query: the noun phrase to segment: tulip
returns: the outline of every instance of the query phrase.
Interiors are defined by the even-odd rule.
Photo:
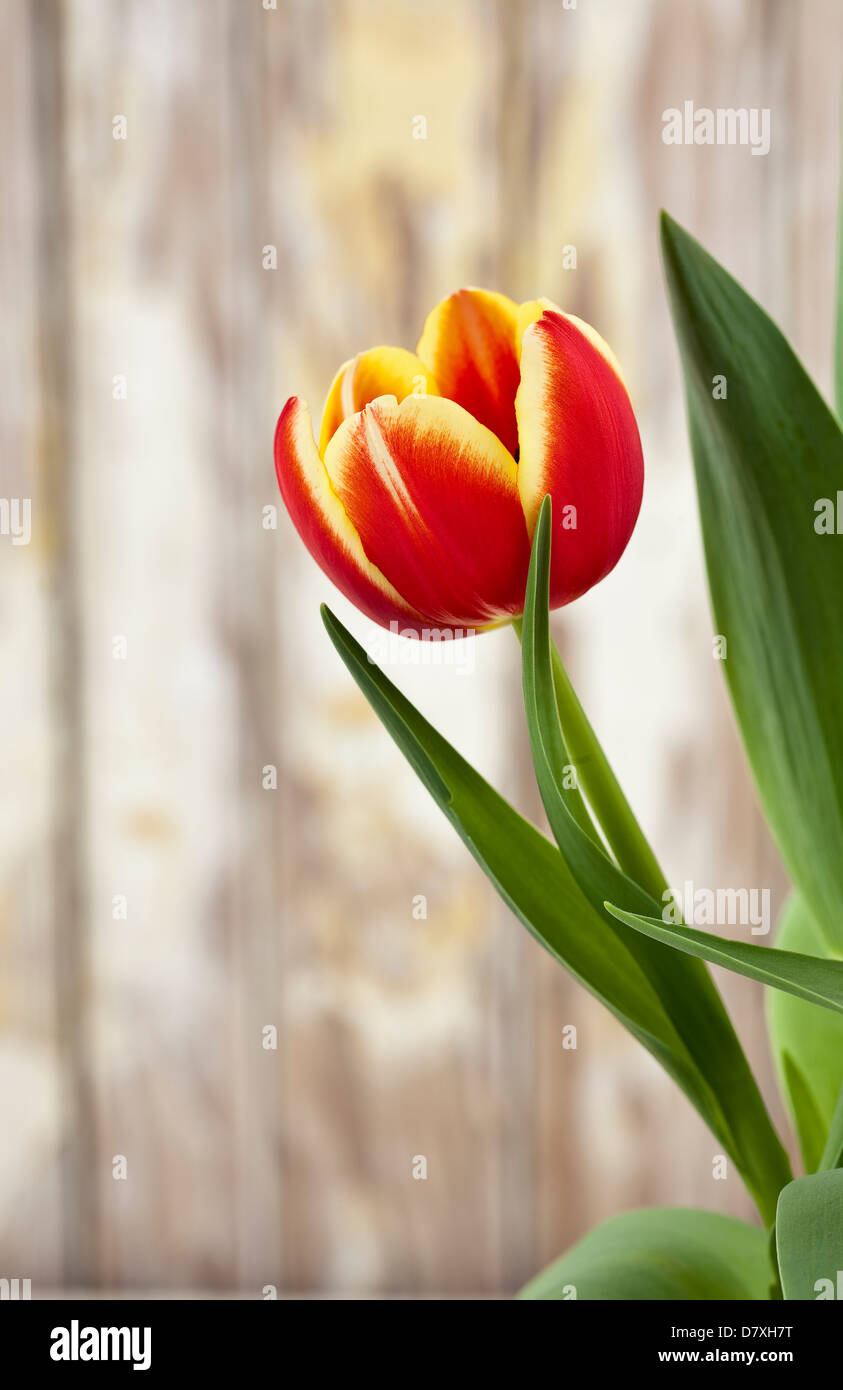
[[[375,622],[425,635],[447,635],[448,630],[486,628],[517,618],[522,613],[532,534],[544,495],[552,495],[553,519],[550,607],[561,607],[586,592],[614,567],[630,539],[642,499],[643,465],[639,435],[629,397],[612,351],[589,325],[542,299],[519,306],[501,294],[464,288],[440,303],[428,317],[416,352],[380,346],[361,353],[340,368],[328,394],[317,447],[307,406],[298,396],[286,401],[275,435],[275,464],[280,491],[293,522],[308,550],[340,590]]]

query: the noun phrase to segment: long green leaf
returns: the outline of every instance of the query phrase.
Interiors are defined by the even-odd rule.
[[[708,1119],[754,1192],[770,1184],[775,1192],[788,1175],[787,1163],[749,1065],[712,979],[702,963],[621,928],[620,938],[651,983],[695,1065],[716,1100]],[[613,925],[618,919],[604,913],[607,898],[638,915],[652,916],[660,910],[654,900],[603,853],[575,818],[575,789],[570,786],[570,768],[557,706],[548,608],[551,548],[551,498],[544,500],[535,530],[525,598],[522,641],[524,703],[537,782],[553,834],[577,884],[595,912]]]
[[[799,1179],[787,1185],[780,1194],[776,1220],[776,1240],[782,1290],[785,1300],[835,1299],[843,1295],[843,1169],[838,1168]]]
[[[737,1219],[710,1212],[684,1208],[657,1208],[627,1212],[598,1226],[525,1287],[518,1297],[523,1300],[645,1300],[766,1300],[771,1274],[767,1235],[762,1230]]]
[[[840,1090],[829,1128],[824,1150],[822,1154],[819,1166],[821,1170],[829,1170],[837,1168],[843,1168],[843,1084]]]
[[[826,942],[843,950],[839,873],[843,850],[843,542],[838,535],[817,533],[821,498],[834,505],[843,486],[843,432],[782,334],[760,307],[694,239],[663,214],[663,257],[685,380],[689,424],[710,589],[717,632],[728,640],[724,668],[743,738],[764,808],[791,876],[807,898]]]
[[[790,1053],[786,1052],[781,1055],[780,1066],[783,1093],[787,1099],[797,1132],[804,1166],[807,1172],[813,1172],[819,1168],[827,1133],[827,1129],[806,1075]],[[783,991],[772,991],[771,994],[789,998]],[[839,1016],[824,1010],[825,1015],[830,1018]]]
[[[768,1028],[784,1094],[788,1100],[798,1136],[806,1170],[811,1173],[819,1167],[843,1079],[843,1016],[780,990],[771,990],[767,997]],[[776,932],[776,949],[825,958],[828,951],[801,895],[794,892],[785,905]]]
[[[647,936],[714,964],[722,965],[734,972],[827,1008],[843,1013],[843,962],[815,957],[732,940],[682,925],[667,924],[663,920],[634,914],[607,902],[607,909],[620,920]]]
[[[322,608],[324,624],[343,661],[402,752],[503,898],[531,933],[664,1060],[678,1042],[653,989],[627,949],[619,946],[615,935],[586,902],[558,850],[495,791],[420,714],[375,665],[329,609]]]
[[[715,1133],[725,1133],[719,1102],[675,1027],[650,979],[638,960],[640,950],[632,936],[625,938],[587,899],[558,849],[528,823],[451,747],[369,659],[364,651],[329,610],[323,608],[323,622],[343,661],[398,746],[507,904],[530,932],[652,1052],[690,1098]],[[772,1221],[776,1193],[790,1175],[783,1151],[772,1157],[763,1133],[754,1153],[743,1154],[735,1143],[728,1146],[766,1220]]]

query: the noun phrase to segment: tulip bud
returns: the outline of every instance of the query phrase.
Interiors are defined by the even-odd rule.
[[[330,388],[317,447],[306,405],[295,396],[283,408],[275,435],[275,464],[281,494],[302,540],[328,576],[369,617],[387,627],[392,621],[416,630],[490,627],[518,616],[522,612],[532,534],[544,495],[553,498],[553,542],[549,603],[556,608],[581,595],[612,570],[630,538],[642,500],[643,462],[635,417],[617,364],[607,345],[588,325],[543,300],[518,306],[503,295],[468,288],[451,295],[429,314],[416,354],[398,348],[376,347],[344,364]]]

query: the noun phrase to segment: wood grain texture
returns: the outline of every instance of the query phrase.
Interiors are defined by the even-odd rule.
[[[8,796],[0,821],[0,1139],[0,1274],[101,1288],[430,1294],[509,1292],[595,1222],[638,1203],[686,1203],[749,1214],[737,1177],[712,1180],[714,1142],[649,1057],[516,926],[440,818],[346,676],[315,616],[325,598],[366,644],[373,634],[314,568],[279,509],[275,530],[271,436],[280,404],[296,391],[317,411],[337,364],[377,341],[413,346],[431,304],[459,284],[484,283],[521,298],[543,293],[594,322],[620,356],[637,405],[649,473],[642,520],[619,571],[554,624],[577,687],[672,880],[769,886],[779,907],[787,887],[754,797],[712,643],[676,355],[658,264],[657,209],[668,206],[776,315],[825,391],[830,381],[841,12],[834,0],[682,0],[352,0],[74,0],[11,0],[0,8],[0,146],[3,161],[1,495],[33,498],[32,544],[0,543],[0,618]],[[474,672],[397,667],[389,674],[498,787],[539,818],[521,712],[516,644],[506,632],[482,639]],[[684,102],[772,108],[772,151],[663,145],[661,111]],[[728,976],[722,987],[779,1122],[758,988]],[[573,1022],[580,1045],[563,1051],[562,1029]],[[427,1158],[428,1181],[412,1179],[415,1156]]]

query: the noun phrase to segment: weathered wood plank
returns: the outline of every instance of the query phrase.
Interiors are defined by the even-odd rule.
[[[233,0],[20,0],[0,12],[0,130],[6,191],[0,273],[4,312],[1,495],[33,497],[33,544],[0,551],[6,725],[21,729],[9,775],[19,813],[0,818],[0,1088],[19,1125],[0,1153],[0,1241],[21,1276],[115,1287],[492,1293],[511,1288],[596,1221],[633,1204],[674,1201],[748,1212],[737,1178],[712,1180],[713,1141],[648,1057],[518,929],[452,836],[348,680],[315,618],[324,597],[367,643],[372,632],[317,572],[282,515],[265,530],[262,507],[277,504],[269,449],[278,406],[296,391],[317,411],[337,364],[373,342],[413,344],[428,308],[459,283],[492,284],[520,298],[544,293],[593,321],[618,351],[637,404],[649,471],[643,517],[621,570],[554,622],[576,683],[672,879],[769,886],[778,905],[786,886],[753,794],[712,643],[676,357],[661,281],[655,214],[668,205],[780,319],[822,384],[828,386],[842,14],[835,1],[668,4],[667,0],[487,0],[280,0],[275,10]],[[516,646],[505,632],[482,639],[474,673],[390,666],[389,673],[527,814],[539,815],[523,731]],[[772,108],[772,151],[664,145],[661,112],[684,102]],[[728,976],[723,987],[776,1112],[759,989]],[[577,1025],[578,1049],[562,1049],[564,1025]],[[111,1176],[115,1154],[128,1159],[127,1181]],[[265,766],[278,768],[277,791],[261,785]],[[265,1025],[277,1028],[277,1050],[262,1046]]]

